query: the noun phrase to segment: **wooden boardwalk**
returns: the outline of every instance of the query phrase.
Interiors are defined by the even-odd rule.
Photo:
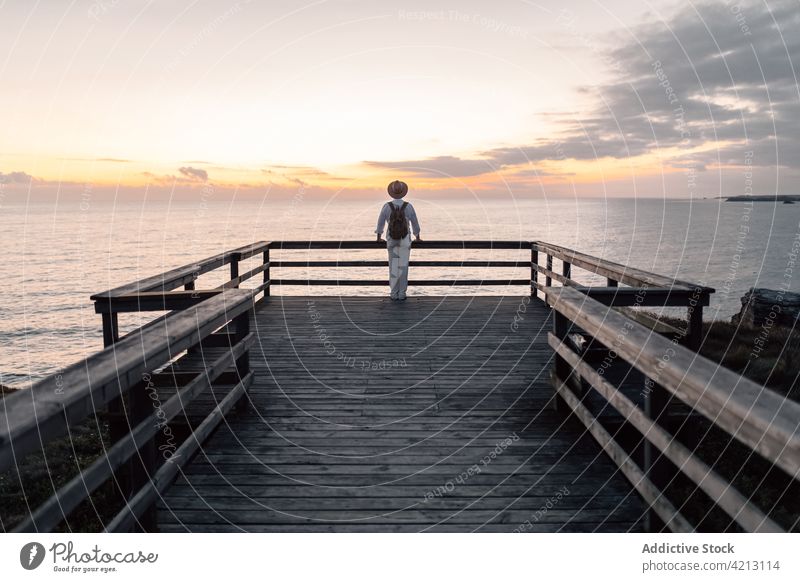
[[[518,296],[411,297],[403,303],[380,297],[274,296],[265,298],[252,316],[251,329],[257,337],[249,359],[254,378],[245,404],[229,415],[158,503],[158,529],[165,532],[192,531],[641,531],[646,507],[631,486],[580,423],[552,410],[548,404],[553,392],[549,377],[553,354],[546,341],[551,328],[550,311],[541,300]]]
[[[410,266],[436,270],[436,277],[410,280],[412,290],[423,287],[521,289],[517,296],[414,296],[400,304],[379,296],[325,297],[326,287],[387,287],[385,279],[292,277],[293,269],[386,269],[385,247],[374,241],[258,241],[91,296],[102,319],[104,349],[0,401],[0,476],[27,454],[41,453],[48,442],[85,426],[101,409],[108,425],[95,422],[99,439],[109,439],[103,454],[42,500],[13,529],[18,532],[48,532],[79,519],[90,497],[103,488],[113,497],[112,510],[102,523],[104,531],[524,531],[691,531],[708,528],[705,517],[717,510],[728,516],[712,527],[762,533],[797,529],[797,518],[787,511],[800,475],[800,405],[698,354],[705,334],[702,313],[715,289],[651,273],[542,241],[415,241],[415,250],[450,250],[450,261],[415,256]],[[679,430],[694,417],[768,462],[743,465],[747,484],[766,483],[777,494],[767,502],[708,465],[692,434]],[[524,269],[523,278],[447,278],[448,269]],[[686,320],[667,324],[630,307],[685,307]],[[150,311],[163,314],[121,335],[120,316]],[[338,255],[348,250],[379,250],[383,260]],[[271,290],[299,287],[317,292],[310,296],[273,295]],[[686,497],[673,480],[692,484],[708,498]],[[465,251],[492,251],[486,258],[459,256]]]

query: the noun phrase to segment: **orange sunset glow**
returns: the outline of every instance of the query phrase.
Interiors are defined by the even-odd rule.
[[[7,115],[0,137],[0,174],[7,193],[38,197],[86,184],[122,188],[135,199],[145,188],[191,190],[210,182],[219,188],[258,195],[268,189],[287,192],[302,184],[316,195],[370,191],[401,173],[423,190],[525,196],[715,196],[740,190],[742,171],[754,171],[763,192],[794,192],[799,177],[790,109],[793,82],[772,34],[750,38],[725,22],[737,23],[734,13],[715,3],[704,8],[707,23],[721,21],[714,42],[688,43],[701,26],[686,7],[652,14],[633,1],[617,0],[574,12],[553,1],[511,4],[495,15],[478,1],[431,9],[426,5],[397,7],[371,2],[317,2],[302,6],[248,2],[165,3],[99,1],[67,7],[9,3],[0,26],[0,46],[8,57],[0,71],[4,84],[0,105]],[[754,59],[749,43],[762,40],[761,62],[772,92],[748,75],[731,77]],[[779,33],[778,23],[753,14],[748,25]],[[780,176],[770,169],[777,160]]]

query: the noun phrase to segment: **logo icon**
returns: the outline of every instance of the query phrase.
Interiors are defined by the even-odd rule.
[[[40,566],[45,557],[45,549],[43,545],[37,542],[30,542],[23,546],[20,552],[20,562],[23,568],[27,570],[33,570]]]

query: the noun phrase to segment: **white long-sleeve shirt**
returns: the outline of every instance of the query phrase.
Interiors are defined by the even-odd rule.
[[[379,235],[382,235],[387,222],[390,216],[391,211],[388,205],[393,204],[398,207],[401,207],[404,201],[401,199],[395,199],[383,205],[379,216],[375,232]],[[408,203],[404,211],[406,219],[411,223],[412,231],[415,236],[419,237],[420,231],[420,226],[414,209],[410,202]]]

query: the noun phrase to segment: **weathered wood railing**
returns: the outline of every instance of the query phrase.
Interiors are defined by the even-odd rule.
[[[94,295],[90,298],[95,302],[95,310],[102,315],[104,345],[108,346],[119,340],[119,328],[118,313],[149,311],[170,311],[193,306],[204,300],[219,294],[225,289],[238,288],[241,283],[263,272],[263,282],[253,289],[254,294],[261,291],[269,294],[269,243],[258,242],[212,256],[198,262],[186,265]],[[230,265],[230,279],[214,289],[196,290],[196,281],[200,276],[216,270],[227,265]],[[264,258],[262,262],[254,268],[242,274],[238,273],[240,262],[260,255]],[[182,286],[184,291],[174,291]]]
[[[233,289],[169,314],[132,332],[112,345],[19,393],[6,397],[0,405],[4,409],[0,417],[0,472],[7,470],[30,453],[38,451],[45,453],[48,442],[87,418],[100,430],[103,406],[115,401],[125,403],[117,431],[104,446],[103,454],[68,482],[17,526],[15,531],[51,531],[106,482],[113,482],[119,501],[117,513],[105,525],[106,531],[126,531],[137,524],[146,529],[152,528],[152,505],[224,416],[241,398],[252,381],[248,357],[255,336],[249,332],[249,314],[253,307],[253,291]],[[229,367],[235,370],[232,386],[183,443],[157,457],[156,443],[162,428],[179,415],[202,393],[207,390]],[[158,369],[186,350],[202,348],[206,343],[227,349],[209,361],[204,371],[178,381],[173,375],[159,373]],[[177,392],[165,402],[159,402],[156,386],[171,385]]]
[[[318,250],[349,250],[382,249],[385,253],[386,245],[375,241],[276,241],[270,243],[270,249],[283,251]],[[424,241],[413,243],[413,249],[455,250],[524,250],[529,248],[531,243],[526,241]],[[529,263],[525,261],[497,260],[417,260],[413,259],[409,261],[409,267],[466,268],[528,268]],[[376,267],[388,268],[388,260],[272,260],[272,266],[278,268],[305,268]],[[425,279],[412,279],[408,281],[409,286],[530,286],[530,278],[520,279],[454,279],[438,278],[429,280]],[[388,286],[389,282],[387,278],[375,279],[312,279],[277,278],[271,281],[276,285],[315,286]]]
[[[272,285],[295,286],[388,286],[388,279],[326,279],[274,277],[271,269],[362,267],[387,268],[387,260],[289,260],[282,251],[385,249],[385,244],[374,241],[280,241],[255,243],[91,296],[97,312],[102,315],[104,350],[25,391],[3,399],[4,414],[0,414],[0,473],[26,454],[44,448],[46,442],[108,406],[109,441],[105,454],[64,486],[16,528],[20,531],[49,531],[103,484],[114,479],[120,494],[120,510],[105,526],[110,531],[152,527],[152,504],[235,402],[240,399],[252,380],[247,354],[253,339],[248,327],[249,315],[259,294],[270,295]],[[411,286],[523,286],[533,295],[542,290],[556,310],[557,338],[563,341],[565,317],[582,326],[583,318],[574,306],[580,300],[591,307],[592,322],[602,328],[594,316],[603,311],[613,323],[633,321],[606,306],[701,306],[690,314],[690,345],[697,345],[701,310],[713,289],[677,281],[541,242],[517,241],[429,241],[414,243],[414,249],[531,251],[530,260],[410,260],[410,267],[531,269],[526,278],[411,279]],[[230,367],[236,371],[230,390],[202,422],[196,425],[170,461],[155,458],[155,444],[159,427],[185,412],[188,405],[222,377],[231,378]],[[226,347],[225,352],[210,359],[201,373],[160,373],[160,369],[183,355],[212,347]],[[121,335],[119,313],[146,312],[170,312]],[[570,275],[573,265],[608,279],[608,286],[594,287],[576,282]],[[569,373],[565,365],[590,375],[560,343],[554,343],[560,373]],[[152,386],[174,387],[176,393],[153,411]],[[198,279],[228,266],[223,281],[198,289]],[[659,508],[661,503],[648,488],[642,494]],[[559,392],[574,409],[574,400],[559,383]],[[245,290],[239,286],[261,274],[257,284]],[[553,257],[562,261],[562,274],[553,272]],[[607,339],[602,330],[591,328],[599,342]],[[546,254],[546,268],[539,264],[540,253]],[[565,286],[560,295],[552,280]],[[538,274],[546,275],[545,285],[539,282]],[[281,251],[278,261],[269,252]],[[244,261],[252,263],[239,272]],[[619,452],[607,448],[614,458]],[[706,409],[697,402],[700,413]]]
[[[702,342],[702,327],[703,307],[709,305],[709,298],[714,289],[652,273],[596,257],[560,246],[536,241],[531,246],[532,280],[534,291],[547,292],[554,280],[564,286],[578,287],[583,291],[604,304],[617,307],[686,307],[688,323],[685,329],[676,329],[669,325],[643,315],[638,318],[651,327],[664,328],[680,338],[680,342],[697,351]],[[606,279],[607,286],[588,286],[572,278],[572,267],[580,268],[589,273]],[[561,261],[561,274],[553,270],[553,258]],[[540,283],[538,276],[541,272],[545,277],[545,284]],[[545,255],[545,267],[540,264],[540,255]],[[620,284],[628,286],[623,289]]]
[[[677,398],[796,480],[800,475],[800,405],[719,365],[633,321],[577,289],[565,287],[559,289],[546,289],[546,301],[554,308],[554,331],[549,334],[549,342],[556,355],[553,379],[556,392],[615,462],[660,519],[671,531],[692,531],[694,527],[669,500],[654,478],[657,457],[662,455],[671,462],[745,531],[783,532],[780,526],[663,427],[661,423],[665,399],[658,405],[651,398],[643,408],[632,401],[598,368],[584,360],[572,340],[575,333],[605,346],[612,357],[638,370],[652,382],[647,391],[664,390],[667,398]],[[585,405],[587,395],[586,383],[637,430],[647,445],[641,467]]]

